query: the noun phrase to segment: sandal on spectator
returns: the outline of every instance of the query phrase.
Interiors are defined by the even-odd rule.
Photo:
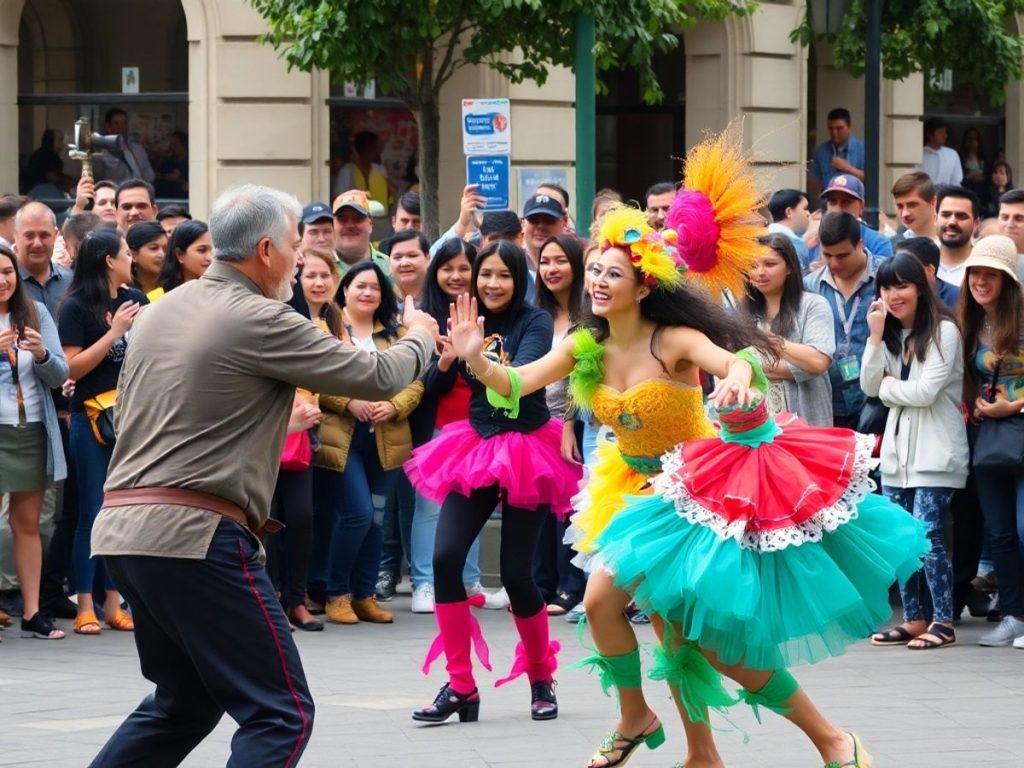
[[[124,610],[119,608],[115,614],[106,620],[106,624],[112,629],[119,631],[134,631],[135,627],[131,616]]]
[[[872,645],[879,646],[889,646],[906,645],[917,636],[909,632],[903,625],[895,627],[883,632],[879,632],[872,635],[870,641]]]
[[[101,634],[102,628],[94,612],[84,612],[75,617],[73,627],[75,633],[83,635],[96,635]]]
[[[0,626],[6,627],[11,625],[12,621],[11,616],[7,613],[1,610],[0,611]]]
[[[51,640],[62,639],[66,636],[62,630],[57,629],[52,623],[38,611],[31,619],[22,618],[21,623],[22,637],[28,637]]]
[[[547,611],[548,615],[564,615],[579,603],[581,598],[577,594],[573,593],[560,592],[547,606]]]
[[[938,623],[931,623],[928,628],[927,631],[913,640],[921,645],[916,645],[908,644],[908,649],[914,651],[929,650],[952,646],[956,644],[956,638],[954,629]],[[929,639],[929,635],[937,639]]]

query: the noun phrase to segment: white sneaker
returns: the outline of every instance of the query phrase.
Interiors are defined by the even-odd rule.
[[[503,587],[496,592],[490,593],[485,590],[480,582],[478,582],[466,587],[467,597],[471,597],[478,594],[484,595],[485,600],[483,608],[494,610],[504,610],[510,605],[510,601],[506,592]]]
[[[565,619],[568,623],[577,624],[585,617],[585,611],[582,599],[578,604],[565,614]]]
[[[418,586],[413,590],[411,602],[411,612],[419,614],[429,614],[434,613],[435,600],[433,587],[431,583],[425,583]]]
[[[1024,635],[1016,638],[1013,643],[1013,647],[1019,649],[1024,649]]]
[[[1004,616],[999,625],[991,631],[981,636],[978,642],[980,646],[993,647],[1004,647],[1012,645],[1016,647],[1024,647],[1024,644],[1016,645],[1017,640],[1024,638],[1024,622],[1017,619],[1012,616]]]

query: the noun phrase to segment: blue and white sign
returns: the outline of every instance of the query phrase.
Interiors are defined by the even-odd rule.
[[[492,156],[473,156],[467,157],[467,184],[477,184],[477,193],[486,199],[486,204],[477,210],[486,211],[509,210],[510,184],[510,164],[508,155],[494,155]]]
[[[462,99],[462,107],[464,155],[498,155],[511,153],[511,136],[510,103],[506,97],[496,99]]]

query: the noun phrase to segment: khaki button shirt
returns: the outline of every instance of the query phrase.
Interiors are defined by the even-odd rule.
[[[427,330],[412,331],[385,353],[368,352],[340,342],[280,301],[266,298],[252,281],[228,264],[216,261],[202,278],[180,286],[147,309],[137,320],[120,376],[116,417],[117,437],[105,490],[156,487],[182,488],[215,495],[238,504],[253,529],[267,520],[295,388],[377,401],[394,396],[422,373],[433,351],[433,341]],[[92,531],[92,555],[132,554],[203,559],[222,516],[196,508],[156,505],[101,509]]]

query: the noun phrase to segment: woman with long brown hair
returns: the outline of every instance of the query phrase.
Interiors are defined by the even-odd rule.
[[[965,290],[961,291],[957,309],[963,336],[966,376],[965,395],[975,423],[998,419],[1019,418],[1024,405],[1024,303],[1016,270],[1017,252],[1012,240],[1002,235],[992,235],[979,240],[965,264]],[[980,638],[979,645],[994,647],[1013,645],[1024,649],[1024,556],[1021,551],[1024,538],[1024,468],[1000,469],[981,466],[975,463],[973,470],[990,550],[998,581],[998,594],[1003,617],[1000,625]],[[984,431],[979,431],[975,446],[975,462],[986,438]]]
[[[38,612],[42,559],[39,522],[44,495],[48,484],[66,477],[66,467],[54,403],[49,390],[60,386],[67,377],[68,368],[54,322],[43,304],[31,300],[22,287],[14,252],[0,241],[0,495],[9,494],[9,521],[13,535],[15,564],[24,604],[22,632],[42,639],[60,639],[65,635]]]

